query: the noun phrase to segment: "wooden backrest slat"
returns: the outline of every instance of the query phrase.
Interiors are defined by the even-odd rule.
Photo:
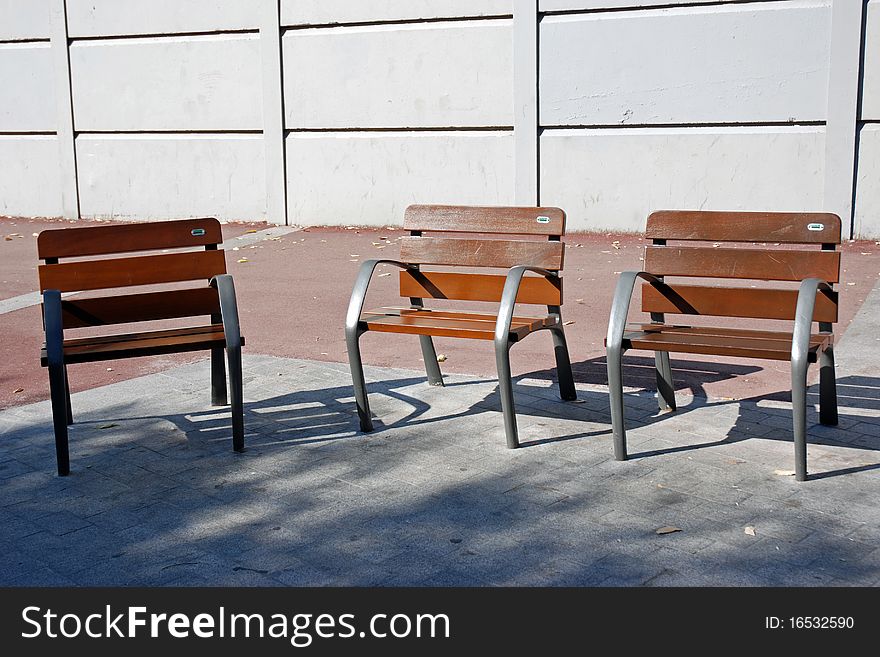
[[[748,279],[783,281],[798,281],[815,276],[832,284],[839,281],[840,255],[838,251],[814,251],[769,249],[740,249],[701,247],[648,246],[645,251],[645,269],[655,275]]]
[[[404,217],[404,229],[414,231],[460,232],[524,235],[560,236],[564,234],[565,224],[565,214],[561,209],[554,207],[490,207],[435,205],[411,205],[406,209]]]
[[[62,300],[62,321],[64,329],[100,326],[217,314],[220,312],[219,297],[216,288],[206,286],[197,288],[80,299],[76,298]]]
[[[78,257],[153,250],[203,246],[223,243],[220,223],[214,218],[182,220],[123,225],[95,226],[47,230],[40,232],[37,241],[39,259]]]
[[[830,213],[722,212],[702,211],[659,211],[651,214],[647,221],[645,236],[650,239],[706,241],[715,242],[760,242],[806,244],[839,244],[841,240],[841,222],[837,215]]]
[[[487,274],[439,272],[424,272],[400,271],[400,295],[406,297],[445,299],[471,301],[500,302],[506,278],[506,276]],[[549,280],[545,277],[527,276],[522,279],[517,298],[518,303],[558,306],[562,304],[562,279]]]
[[[672,291],[665,294],[649,283],[642,285],[642,311],[647,312],[745,318],[790,320],[794,319],[799,291],[791,289],[715,287],[707,286],[670,284]],[[833,299],[822,293],[818,293],[816,300],[813,321],[822,322],[838,322],[838,306],[835,294]]]
[[[564,243],[557,241],[544,241],[472,239],[447,238],[443,237],[409,237],[400,238],[400,259],[405,262],[415,264],[507,268],[519,265],[527,265],[559,271],[563,267]]]
[[[81,291],[207,279],[226,272],[225,254],[224,250],[208,250],[199,252],[189,252],[83,261],[79,261],[39,265],[40,290],[55,289],[65,292]]]

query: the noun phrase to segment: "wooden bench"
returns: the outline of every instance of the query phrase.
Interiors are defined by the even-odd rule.
[[[213,405],[227,404],[226,374],[223,357],[224,348],[228,359],[234,450],[244,449],[241,355],[244,340],[240,333],[233,278],[226,273],[225,252],[217,247],[222,243],[221,226],[215,218],[126,225],[102,226],[46,230],[38,235],[39,278],[43,301],[45,341],[41,356],[41,366],[48,367],[59,476],[69,474],[68,425],[73,423],[67,373],[68,364],[200,350],[211,350],[211,390]],[[207,315],[208,322],[184,327],[107,335],[105,331],[65,338],[64,331]],[[200,286],[179,286],[179,282],[204,281]],[[144,291],[119,290],[138,286],[153,286]],[[106,257],[145,251],[153,253],[121,257]],[[84,293],[62,298],[62,293]]]
[[[654,350],[660,410],[675,409],[674,390],[669,359],[670,352],[791,361],[791,376],[796,479],[806,480],[806,397],[808,364],[820,362],[820,423],[837,425],[837,406],[832,325],[838,318],[837,292],[831,286],[839,281],[841,224],[838,216],[826,213],[793,213],[662,211],[649,215],[645,236],[653,241],[645,250],[644,271],[621,274],[613,301],[606,342],[615,456],[619,461],[627,458],[621,373],[621,355],[628,349]],[[667,314],[793,321],[792,331],[677,325],[664,321]],[[718,284],[669,282],[668,277],[727,279],[800,283],[798,288],[777,283],[771,286],[722,286]],[[650,322],[627,326],[627,314],[636,280],[647,281],[642,286],[642,311],[650,313]],[[744,248],[730,248],[729,243],[747,243]],[[818,322],[818,332],[812,332],[813,322]]]
[[[507,447],[519,447],[509,357],[509,348],[534,331],[548,330],[552,333],[561,398],[572,401],[576,395],[560,311],[562,303],[562,280],[559,275],[563,267],[565,214],[561,209],[545,207],[485,207],[413,205],[406,209],[403,226],[411,235],[400,240],[400,260],[370,260],[363,263],[353,289],[346,320],[346,339],[361,429],[366,433],[373,429],[361,361],[359,338],[367,331],[419,335],[429,384],[443,386],[443,382],[431,336],[494,340]],[[373,272],[380,263],[399,267],[400,296],[409,298],[409,306],[363,311],[365,297]],[[424,307],[424,299],[499,302],[498,313],[434,310]],[[507,269],[504,274],[425,270],[423,266]],[[546,305],[547,313],[540,316],[514,315],[515,303]]]

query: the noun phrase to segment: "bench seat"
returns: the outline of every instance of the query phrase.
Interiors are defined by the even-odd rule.
[[[363,312],[360,319],[366,330],[384,332],[435,336],[440,337],[463,337],[475,339],[494,340],[497,315],[471,312],[447,311],[386,307]],[[557,325],[554,316],[536,317],[513,316],[508,340],[515,343],[534,331]]]

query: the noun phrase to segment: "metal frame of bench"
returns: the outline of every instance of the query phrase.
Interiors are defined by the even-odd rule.
[[[644,271],[623,272],[619,278],[609,320],[606,348],[615,459],[627,459],[621,356],[627,349],[654,349],[659,409],[675,410],[674,388],[669,357],[670,352],[791,360],[791,376],[796,480],[807,480],[806,427],[807,368],[811,362],[820,362],[820,423],[835,426],[838,420],[832,325],[838,318],[838,295],[832,284],[839,282],[841,229],[839,216],[828,213],[661,211],[649,215],[645,236],[653,241],[645,250]],[[792,333],[666,325],[664,313],[794,321]],[[667,283],[666,276],[799,282],[799,289],[723,287]],[[627,331],[627,316],[634,287],[639,278],[645,281],[642,288],[642,311],[650,313],[651,322]],[[820,245],[821,250],[769,249],[766,244]],[[667,240],[714,242],[711,246],[669,246]],[[759,243],[761,248],[719,248],[720,243]],[[819,333],[812,333],[812,323],[818,322]]]
[[[431,336],[493,339],[507,446],[512,449],[519,446],[509,354],[511,346],[533,331],[550,330],[553,340],[560,394],[563,400],[577,399],[561,315],[562,281],[559,273],[563,266],[565,213],[557,207],[493,207],[412,205],[405,211],[404,226],[411,234],[401,239],[401,260],[365,260],[354,285],[346,317],[346,340],[361,431],[373,431],[359,344],[360,337],[369,330],[419,335],[429,384],[443,386],[442,375]],[[410,308],[388,308],[363,312],[366,294],[376,267],[382,263],[400,268],[400,295],[410,299]],[[425,298],[499,302],[498,314],[432,311],[424,307]],[[422,266],[507,268],[507,275],[423,271]],[[518,317],[513,314],[517,303],[546,305],[548,313],[545,317]],[[530,236],[546,240],[511,239],[511,236]],[[425,232],[446,233],[442,236],[424,236]],[[494,239],[480,237],[488,232]]]
[[[244,450],[241,348],[245,342],[240,332],[234,282],[227,272],[220,224],[216,219],[206,218],[141,224],[81,227],[41,231],[38,237],[39,274],[45,335],[40,364],[48,368],[58,473],[63,476],[69,474],[68,425],[73,423],[67,368],[68,364],[201,350],[211,350],[211,395],[213,406],[227,405],[227,389],[223,353],[225,348],[229,372],[234,450]],[[210,325],[177,329],[65,339],[64,330],[114,325],[203,316],[210,316]],[[208,281],[208,286],[123,294],[63,297],[61,293],[94,291],[137,286],[150,286],[199,280]],[[145,251],[164,251],[158,254],[117,257],[106,257]],[[198,251],[178,250],[204,247]]]

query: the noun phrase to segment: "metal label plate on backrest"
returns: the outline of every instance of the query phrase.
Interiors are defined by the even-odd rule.
[[[807,229],[810,231],[820,231],[824,230],[825,226],[823,223],[811,223],[807,225]]]

